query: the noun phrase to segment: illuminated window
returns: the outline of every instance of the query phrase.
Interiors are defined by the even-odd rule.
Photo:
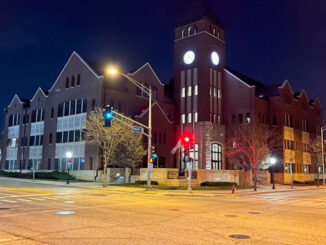
[[[194,88],[194,95],[198,95],[198,85],[195,85]]]
[[[189,36],[193,33],[191,33],[192,31],[192,27],[188,27],[187,32],[188,32],[188,36]]]
[[[185,114],[182,114],[181,117],[181,123],[184,124],[185,122]]]
[[[186,35],[186,30],[184,29],[182,29],[181,36],[183,39]]]
[[[218,98],[221,99],[221,89],[218,89]]]
[[[214,97],[217,97],[217,90],[218,89],[214,88]]]
[[[222,147],[221,145],[216,143],[212,143],[211,146],[211,169],[222,169]]]
[[[215,37],[216,33],[216,28],[213,28],[213,34]]]
[[[188,113],[188,123],[191,123],[192,121],[192,114],[190,113]]]
[[[251,119],[250,117],[250,113],[246,113],[246,123],[250,123]]]
[[[182,88],[181,91],[181,96],[182,98],[185,97],[185,88]]]
[[[194,115],[194,122],[198,122],[198,112],[195,112]]]
[[[188,86],[187,95],[190,96],[192,95],[192,87],[190,86]]]

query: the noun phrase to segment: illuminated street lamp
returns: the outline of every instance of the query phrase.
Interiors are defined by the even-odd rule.
[[[67,172],[68,170],[67,179],[67,183],[65,184],[69,184],[69,172],[72,162],[72,156],[73,156],[72,152],[68,151],[67,153],[66,151],[67,165]]]
[[[151,106],[152,100],[152,94],[151,87],[143,87],[142,84],[137,81],[131,77],[119,71],[116,67],[110,67],[107,69],[107,73],[112,76],[119,74],[126,78],[146,94],[147,94],[149,98],[149,102],[148,109],[149,107],[148,116],[148,150],[147,167],[148,171],[147,176],[147,190],[151,188],[151,184],[150,175],[152,171],[153,165],[153,163],[150,163],[150,159],[152,159],[151,154],[151,147],[152,127],[152,104]]]
[[[277,161],[275,157],[270,157],[269,160],[271,173],[272,181],[272,185],[273,183],[272,189],[275,189],[274,174],[273,170],[273,166],[276,162]]]

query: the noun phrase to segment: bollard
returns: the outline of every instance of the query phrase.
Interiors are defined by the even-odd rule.
[[[234,194],[236,189],[234,185],[232,187],[232,194]]]

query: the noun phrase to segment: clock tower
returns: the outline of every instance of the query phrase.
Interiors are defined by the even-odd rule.
[[[194,147],[192,150],[193,168],[206,169],[224,169],[225,167],[223,152],[225,137],[225,128],[222,124],[223,80],[223,71],[225,67],[225,46],[224,31],[223,27],[217,19],[201,4],[200,8],[196,9],[197,13],[192,17],[183,22],[175,28],[174,53],[174,99],[176,103],[176,114],[177,135],[178,139],[183,133],[193,133],[195,142]],[[182,153],[179,161],[177,159],[177,165],[181,170],[185,168]]]

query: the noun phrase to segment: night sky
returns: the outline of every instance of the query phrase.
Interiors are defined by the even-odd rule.
[[[75,1],[71,0],[0,0],[0,7],[0,108],[7,107],[16,92],[20,97],[31,98],[39,86],[47,90],[51,87],[72,52],[76,51],[84,58],[104,65],[110,62],[119,63],[125,72],[139,67],[148,61],[157,73],[162,82],[167,83],[173,75],[173,50],[174,28],[182,18],[192,0],[104,0]],[[295,92],[305,89],[310,99],[319,97],[324,108],[326,108],[325,84],[326,72],[326,0],[207,0],[213,11],[226,28],[226,38],[227,66],[266,84],[281,83],[287,78]]]

